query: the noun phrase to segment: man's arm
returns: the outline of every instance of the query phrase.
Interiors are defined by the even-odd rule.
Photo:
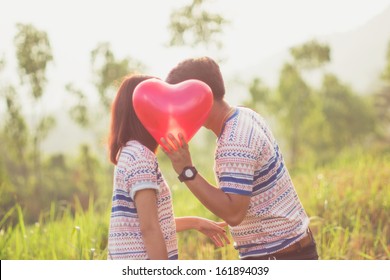
[[[185,183],[190,190],[198,199],[203,205],[217,216],[224,220],[231,226],[235,226],[241,223],[245,216],[247,212],[250,201],[250,197],[236,194],[232,194],[226,193],[210,184],[198,173],[195,178],[190,181],[186,181]]]
[[[210,184],[198,173],[193,180],[185,181],[185,183],[190,190],[206,208],[225,221],[231,226],[235,226],[241,223],[247,212],[251,197],[242,195],[226,193]],[[170,143],[165,138],[161,139],[164,151],[170,159],[173,167],[177,174],[180,174],[184,167],[188,166],[192,166],[192,161],[188,146],[182,134],[179,134],[180,143],[173,135],[169,134],[168,139],[169,137]]]

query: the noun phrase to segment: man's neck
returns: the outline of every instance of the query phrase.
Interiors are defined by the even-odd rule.
[[[232,113],[232,108],[229,104],[224,101],[217,101],[213,106],[207,121],[204,126],[208,129],[214,132],[214,133],[218,138],[226,121]]]

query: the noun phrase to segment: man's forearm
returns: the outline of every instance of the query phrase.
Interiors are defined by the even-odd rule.
[[[194,179],[189,181],[185,182],[187,186],[190,190],[198,199],[204,206],[217,216],[226,221],[230,225],[234,226],[239,224],[245,216],[249,205],[249,197],[239,195],[231,194],[226,193],[210,184],[198,173]]]

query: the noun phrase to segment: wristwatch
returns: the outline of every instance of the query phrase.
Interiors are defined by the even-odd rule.
[[[178,177],[178,179],[182,182],[194,179],[198,172],[194,166],[186,166],[188,167],[184,167],[181,173]]]

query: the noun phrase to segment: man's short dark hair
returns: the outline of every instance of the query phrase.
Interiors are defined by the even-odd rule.
[[[222,100],[225,94],[225,90],[223,78],[218,64],[212,59],[208,57],[201,57],[199,58],[195,58],[187,59],[181,62],[175,67],[171,70],[166,79],[166,82],[172,84],[176,84],[184,81],[190,79],[196,79],[202,81],[208,85],[211,89],[213,93],[214,100]]]

